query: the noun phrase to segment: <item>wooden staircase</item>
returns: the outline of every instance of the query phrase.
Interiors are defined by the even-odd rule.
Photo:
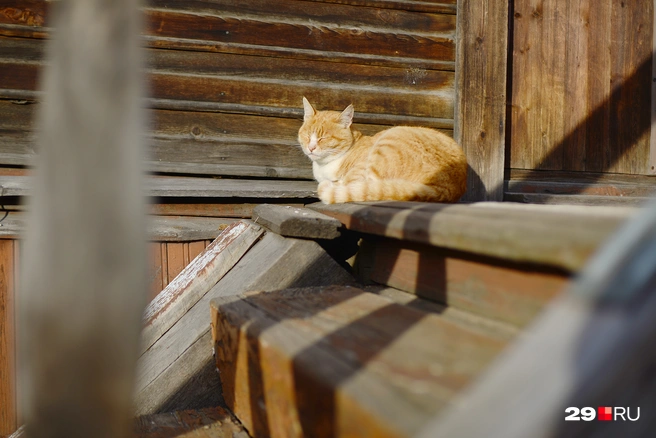
[[[252,436],[367,436],[412,437],[455,400],[458,394],[479,376],[500,353],[571,280],[597,248],[635,210],[629,209],[498,204],[446,205],[403,203],[329,205],[315,204],[308,207],[326,216],[322,219],[302,209],[272,206],[255,209],[254,221],[298,238],[309,220],[319,227],[335,227],[336,218],[343,236],[360,241],[357,255],[350,260],[357,282],[352,285],[231,292],[211,300],[214,349],[225,402]],[[318,240],[334,253],[325,240]]]

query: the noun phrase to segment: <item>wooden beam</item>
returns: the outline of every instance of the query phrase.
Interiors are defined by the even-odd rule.
[[[460,0],[457,6],[456,61],[456,93],[454,138],[464,148],[470,167],[468,178],[468,190],[462,199],[468,201],[502,201],[505,150],[506,100],[506,84],[508,45],[508,0]]]
[[[598,247],[626,219],[635,213],[636,209],[616,209],[604,207],[560,206],[533,205],[506,203],[478,203],[467,205],[458,205],[393,202],[342,204],[327,205],[318,203],[307,207],[338,219],[349,230],[431,245],[521,263],[548,266],[570,272],[579,270]]]

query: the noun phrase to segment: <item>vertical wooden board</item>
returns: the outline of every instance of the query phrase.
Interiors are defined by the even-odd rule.
[[[171,282],[185,267],[184,243],[170,242],[166,244],[167,248],[167,262],[168,266],[167,279],[167,284]]]
[[[169,283],[168,278],[168,260],[167,243],[160,243],[161,265],[161,279],[162,289],[166,287]]]
[[[534,139],[529,136],[531,122],[534,103],[532,89],[528,84],[533,83],[539,79],[539,72],[535,67],[534,58],[539,57],[539,51],[533,45],[533,36],[537,28],[536,22],[532,17],[533,6],[529,0],[514,0],[513,5],[513,23],[512,84],[511,96],[510,127],[510,144],[508,149],[510,154],[510,167],[524,169],[531,168],[532,162],[532,143]]]
[[[540,126],[539,131],[532,134],[539,140],[534,143],[534,168],[553,170],[561,169],[563,164],[562,155],[562,147],[558,147],[559,143],[564,139],[563,122],[565,99],[565,75],[571,66],[563,64],[566,54],[566,27],[567,19],[566,15],[568,2],[560,0],[543,0],[542,5],[542,10],[537,12],[542,30],[540,37],[542,61],[539,65],[542,76],[542,82],[539,89],[540,95],[539,120]],[[576,98],[574,95],[567,98]]]
[[[457,32],[455,128],[454,135],[456,141],[463,146],[470,166],[468,177],[468,190],[462,199],[468,201],[503,200],[503,191],[505,136],[508,12],[508,0],[460,0],[457,7]]]
[[[605,171],[606,153],[611,149],[610,136],[610,107],[611,79],[611,52],[609,36],[611,32],[611,14],[612,0],[598,1],[590,8],[588,50],[589,57],[588,64],[588,87],[587,97],[589,112],[586,121],[586,134],[587,140],[585,156],[585,170],[591,172],[601,172]]]
[[[206,241],[193,241],[195,242],[190,242],[188,243],[189,253],[189,260],[192,261],[204,250],[207,245]]]
[[[616,87],[611,96],[611,141],[613,146],[612,153],[606,166],[606,170],[618,173],[641,174],[647,173],[647,166],[649,159],[649,136],[651,99],[648,92],[652,74],[653,12],[653,0],[638,0],[634,2],[613,2],[612,9],[611,47],[612,65],[611,78],[612,86]]]
[[[572,0],[567,2],[565,42],[566,51],[565,60],[565,76],[563,120],[563,129],[565,136],[562,146],[562,169],[574,171],[585,171],[585,155],[587,140],[586,130],[580,129],[579,124],[584,123],[589,110],[587,97],[588,91],[589,69],[588,65],[589,53],[588,41],[590,37],[589,19],[591,6],[589,0]]]
[[[148,261],[148,283],[149,281],[148,294],[149,300],[153,298],[164,288],[162,274],[163,265],[162,260],[162,244],[158,242],[153,242],[149,244],[148,253],[149,260]]]
[[[0,242],[0,435],[4,436],[12,433],[16,430],[17,422],[15,380],[15,330],[14,307],[15,293],[14,288],[15,284],[14,241],[3,239]]]

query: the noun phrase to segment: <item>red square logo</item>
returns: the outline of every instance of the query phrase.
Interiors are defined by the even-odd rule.
[[[598,420],[603,421],[612,421],[613,419],[613,408],[611,407],[598,407]]]

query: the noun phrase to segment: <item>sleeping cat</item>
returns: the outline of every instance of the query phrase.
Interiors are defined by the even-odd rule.
[[[304,96],[304,123],[300,129],[298,138],[304,152],[312,161],[314,178],[319,182],[318,194],[321,201],[328,204],[333,203],[388,200],[438,202],[456,202],[466,191],[467,162],[463,151],[453,139],[435,130],[421,127],[394,127],[380,132],[373,136],[366,136],[351,127],[355,108],[351,104],[341,113],[334,111],[316,111]]]

